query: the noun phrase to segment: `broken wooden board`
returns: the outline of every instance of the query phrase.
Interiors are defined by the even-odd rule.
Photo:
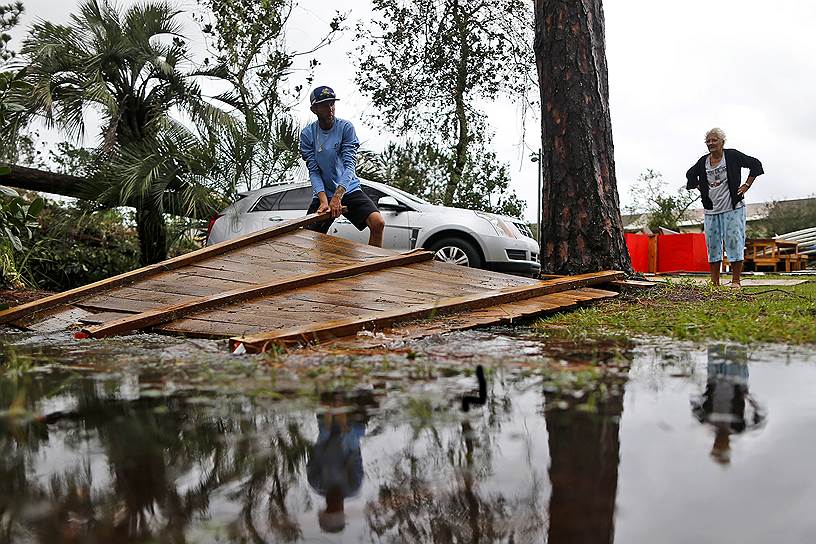
[[[421,318],[427,331],[451,330],[501,322],[570,307],[603,296],[585,288],[624,278],[621,272],[603,272],[572,277],[555,277],[542,281],[435,262],[428,251],[404,253],[365,245],[299,228],[326,217],[314,215],[113,278],[0,312],[0,320],[25,329],[43,332],[82,329],[77,337],[106,336],[141,330],[208,338],[232,338],[232,346],[240,344],[250,351],[260,351],[272,345],[325,340],[356,333],[363,328],[377,331]]]
[[[587,286],[601,284],[621,278],[623,273],[612,271],[570,276],[485,292],[445,298],[408,307],[379,313],[368,313],[297,327],[290,327],[273,329],[267,332],[237,336],[230,339],[231,348],[236,349],[240,346],[248,352],[265,351],[269,346],[299,343],[312,343],[355,334],[362,330],[375,330],[400,322],[416,319],[433,319],[438,316],[457,311],[466,311],[515,302]]]
[[[212,256],[230,252],[243,247],[249,246],[278,235],[296,230],[302,227],[330,217],[330,211],[322,214],[311,214],[299,219],[286,221],[276,226],[234,239],[200,249],[186,254],[81,287],[53,295],[25,304],[0,311],[0,324],[9,323],[33,313],[69,303],[91,294],[138,281],[142,279],[208,259]]]
[[[533,318],[571,309],[597,301],[618,296],[618,292],[592,288],[580,288],[506,304],[460,313],[446,315],[432,321],[424,320],[404,323],[378,331],[361,331],[357,334],[323,342],[320,346],[332,349],[361,349],[386,348],[411,340],[455,331],[468,330],[491,325],[511,325],[521,320]]]

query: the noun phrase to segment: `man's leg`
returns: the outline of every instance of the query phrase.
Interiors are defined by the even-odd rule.
[[[384,219],[380,213],[381,212],[373,212],[366,218],[366,223],[370,231],[370,235],[368,244],[377,247],[382,247],[383,243],[383,234],[385,223]]]
[[[732,287],[740,287],[740,277],[743,269],[745,248],[746,214],[745,206],[727,213],[726,211],[724,225],[724,235],[727,255],[732,262]]]
[[[706,214],[704,218],[704,228],[708,258],[709,262],[711,281],[714,286],[720,286],[720,271],[722,262],[723,250],[723,240],[721,214],[712,215]]]
[[[732,286],[735,287],[740,286],[740,278],[743,267],[743,261],[736,261],[731,263],[732,273]]]
[[[720,275],[721,261],[717,261],[715,262],[710,262],[710,274],[712,283],[715,287],[720,285]]]

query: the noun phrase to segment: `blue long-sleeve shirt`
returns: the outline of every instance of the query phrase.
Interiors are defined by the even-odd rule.
[[[328,198],[332,197],[338,186],[344,186],[347,194],[360,189],[360,181],[356,174],[356,156],[360,144],[352,123],[346,120],[336,118],[331,129],[327,131],[320,128],[318,121],[314,121],[303,129],[300,136],[300,152],[307,165],[312,186],[315,196],[320,192],[325,192]]]

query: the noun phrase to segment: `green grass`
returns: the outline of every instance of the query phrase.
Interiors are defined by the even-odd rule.
[[[541,335],[574,340],[628,338],[635,335],[658,335],[684,340],[699,341],[712,339],[742,342],[764,342],[794,344],[816,344],[816,280],[795,286],[768,286],[746,287],[740,290],[695,284],[687,280],[679,280],[649,290],[624,293],[615,299],[573,312],[553,315],[536,323],[535,328]]]

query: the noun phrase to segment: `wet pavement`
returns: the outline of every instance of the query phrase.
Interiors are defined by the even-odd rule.
[[[563,543],[811,542],[816,531],[816,486],[811,471],[816,452],[816,350],[716,343],[701,346],[647,338],[622,345],[574,345],[541,340],[524,329],[496,329],[433,337],[376,353],[342,351],[236,357],[225,355],[221,344],[145,335],[100,341],[8,334],[0,336],[0,542],[540,542]]]

